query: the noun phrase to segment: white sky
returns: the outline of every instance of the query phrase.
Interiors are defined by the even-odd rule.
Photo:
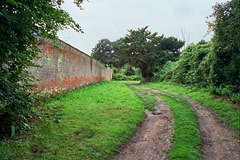
[[[66,0],[62,8],[67,11],[74,20],[81,25],[81,26],[85,34],[78,33],[71,29],[66,29],[58,33],[59,38],[82,51],[90,55],[92,50],[99,41],[104,38],[114,41],[128,34],[127,30],[141,28],[148,25],[151,32],[158,32],[159,35],[164,34],[166,37],[173,36],[179,39],[183,39],[181,31],[182,29],[185,33],[185,39],[189,45],[191,42],[198,43],[201,39],[210,40],[213,35],[203,36],[207,33],[208,27],[205,21],[208,21],[207,17],[213,12],[212,6],[217,2],[225,2],[228,0],[89,0],[89,2],[85,2],[82,6],[85,10],[81,10],[74,5],[72,0]]]

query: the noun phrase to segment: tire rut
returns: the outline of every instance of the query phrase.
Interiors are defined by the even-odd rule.
[[[148,117],[147,118],[139,127],[138,130],[135,135],[131,138],[130,142],[125,145],[117,156],[116,158],[120,160],[159,160],[166,159],[167,155],[167,151],[171,148],[172,142],[171,144],[171,139],[173,132],[173,125],[174,123],[173,116],[169,107],[160,97],[156,96],[155,97],[157,98],[158,104],[159,105],[155,106],[156,111],[145,111]],[[152,95],[153,94],[149,92],[148,94]]]
[[[234,131],[229,127],[222,122],[215,113],[208,108],[204,106],[200,103],[186,96],[183,96],[177,93],[166,91],[167,92],[178,95],[184,97],[187,101],[188,103],[192,105],[192,109],[197,113],[198,117],[198,123],[202,138],[202,142],[201,146],[202,156],[203,156],[205,160],[239,160],[239,142],[238,137]],[[167,93],[156,90],[141,86],[142,89],[148,90],[154,93],[159,94],[164,94],[166,95]]]

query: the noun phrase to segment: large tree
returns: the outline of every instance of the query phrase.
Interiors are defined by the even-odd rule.
[[[135,31],[136,30],[129,30],[129,35],[127,35],[119,40],[119,44],[116,47],[122,60],[124,62],[141,69],[142,73],[142,76],[145,78],[150,76],[148,71],[150,63],[149,62],[148,58],[150,58],[148,54],[149,53],[147,49],[147,44],[151,41],[156,37],[157,33],[152,33],[146,29],[149,27],[145,27],[140,29],[139,28]]]
[[[184,42],[180,41],[173,37],[171,37],[167,38],[162,35],[163,36],[157,36],[157,33],[152,33],[148,31],[148,27],[143,27],[143,28],[135,30],[129,30],[129,34],[125,36],[126,37],[120,39],[118,44],[116,47],[121,58],[124,62],[141,69],[143,78],[152,77],[154,72],[159,68],[164,65],[167,61],[172,60],[174,61],[179,55],[180,54],[179,50],[184,44]]]
[[[38,57],[39,50],[37,46],[41,43],[36,37],[41,37],[53,40],[57,40],[57,31],[64,28],[72,28],[78,32],[82,32],[80,26],[72,19],[68,13],[61,9],[61,6],[64,0],[0,0],[0,21],[1,25],[0,30],[0,39],[1,37],[0,46],[0,114],[1,124],[0,128],[2,129],[4,124],[3,120],[7,120],[11,121],[17,118],[22,117],[30,107],[32,99],[29,89],[30,84],[29,81],[31,77],[27,70],[28,66],[33,66],[35,65],[31,62]],[[74,0],[73,2],[79,7],[83,0]]]
[[[115,42],[111,42],[111,41],[107,39],[103,39],[101,40],[100,40],[98,44],[94,47],[92,51],[91,56],[96,59],[105,64],[112,65],[116,67],[117,67],[117,64],[119,60],[119,56],[118,56],[115,48],[114,45]]]
[[[151,55],[151,59],[150,64],[151,62],[151,67],[150,69],[151,73],[158,73],[161,69],[165,63],[166,64],[169,61],[177,61],[180,54],[180,48],[182,48],[184,44],[184,42],[174,37],[164,37],[164,35],[161,36],[158,36],[155,38],[150,42],[149,41],[148,47],[149,55]]]

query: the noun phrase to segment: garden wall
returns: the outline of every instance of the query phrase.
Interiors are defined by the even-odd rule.
[[[93,82],[97,82],[101,80],[111,80],[112,76],[112,71],[110,68],[106,68],[105,65],[94,59],[90,56],[84,53],[70,45],[60,40],[59,39],[57,43],[59,44],[58,48],[54,47],[55,46],[53,42],[49,40],[43,39],[44,45],[40,45],[39,47],[43,52],[39,54],[39,59],[35,63],[43,67],[35,67],[30,69],[34,76],[39,80],[34,83],[37,85],[37,88],[34,88],[34,91],[50,94],[55,93],[59,93],[66,90],[73,90],[82,86],[90,84]]]

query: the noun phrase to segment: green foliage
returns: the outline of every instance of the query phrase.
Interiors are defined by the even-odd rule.
[[[155,72],[154,74],[154,78],[153,76],[152,81],[160,81],[167,80],[171,80],[172,76],[173,76],[173,72],[176,68],[178,66],[177,62],[175,62],[169,61],[165,63],[162,68],[159,72]]]
[[[240,0],[233,0],[225,3],[217,4],[213,7],[214,12],[211,16],[215,18],[211,25],[214,32],[213,45],[213,49],[212,56],[214,60],[211,66],[211,80],[214,86],[218,87],[222,85],[237,85],[239,89],[238,92],[240,92],[240,86],[239,88],[240,80],[240,40],[239,42],[240,36],[240,20],[239,22],[240,16]]]
[[[112,66],[117,67],[118,65],[119,59],[120,59],[118,55],[117,54],[116,49],[114,47],[114,43],[117,43],[115,42],[111,42],[110,40],[106,39],[102,39],[93,49],[91,55],[94,58],[98,60],[102,63],[110,65],[114,65]]]
[[[172,79],[176,82],[186,84],[202,86],[206,86],[209,85],[209,76],[210,68],[208,55],[211,50],[211,43],[208,43],[202,40],[197,44],[196,45],[192,44],[187,47],[182,53],[178,62],[176,68],[174,68]]]
[[[154,79],[157,80],[163,81],[164,80],[170,80],[170,79],[175,82],[180,83],[194,85],[206,86],[209,85],[210,60],[209,56],[209,52],[211,52],[212,44],[213,43],[208,43],[202,40],[197,44],[192,44],[188,46],[185,50],[183,50],[177,62],[168,61],[161,69],[159,72],[155,73],[155,75]]]
[[[218,86],[210,86],[208,90],[212,93],[216,95],[221,96],[230,97],[232,101],[239,103],[240,103],[240,97],[239,86],[237,85],[229,85],[221,84],[221,85],[217,87]]]
[[[138,81],[142,80],[142,77],[139,69],[134,67],[130,65],[126,65],[128,64],[124,65],[123,67],[119,68],[120,69],[115,68],[113,74],[113,80],[118,80],[122,81],[123,80]]]
[[[116,46],[118,52],[124,62],[141,69],[142,73],[142,76],[145,78],[150,76],[150,73],[148,72],[150,63],[152,63],[147,60],[148,51],[146,47],[147,47],[147,43],[152,40],[156,37],[157,33],[152,33],[146,29],[149,27],[145,27],[141,29],[136,30],[138,31],[133,30],[129,30],[129,35],[126,35],[126,37],[119,40],[120,41],[120,45]]]
[[[179,54],[180,54],[179,49],[183,46],[184,42],[180,41],[173,37],[166,38],[162,35],[163,36],[157,36],[157,33],[152,33],[148,31],[148,27],[143,27],[143,28],[135,30],[129,30],[129,35],[127,35],[123,38],[122,38],[118,41],[118,45],[116,45],[116,48],[120,56],[123,63],[127,63],[133,66],[141,69],[142,75],[144,78],[148,78],[153,76],[153,73],[166,63],[167,61],[172,60],[174,61]]]
[[[224,3],[217,3],[213,8],[214,12],[210,17],[214,17],[214,21],[208,24],[214,32],[214,36],[211,42],[208,43],[204,41],[200,41],[197,45],[192,44],[188,46],[185,50],[183,50],[179,60],[172,67],[170,64],[166,64],[161,70],[156,73],[154,79],[161,80],[171,80],[178,83],[193,85],[200,87],[207,87],[211,93],[218,95],[230,97],[234,102],[240,102],[240,86],[239,88],[240,80],[240,40],[240,32],[239,34],[240,26],[240,20],[239,22],[240,14],[240,0],[234,0]]]
[[[0,142],[1,152],[6,154],[10,159],[22,160],[23,159],[89,159],[93,160],[106,159],[112,159],[120,145],[127,142],[137,129],[137,126],[146,116],[144,112],[145,106],[144,101],[137,96],[125,84],[125,82],[119,82],[114,81],[110,82],[103,82],[100,84],[95,84],[70,92],[68,92],[55,96],[48,101],[45,106],[39,107],[42,114],[42,119],[34,123],[31,134],[27,133],[16,138],[16,140],[6,140]]]
[[[30,74],[27,70],[29,66],[34,66],[33,60],[37,58],[40,51],[38,47],[42,40],[37,37],[41,37],[53,40],[57,39],[57,31],[66,27],[70,27],[81,33],[82,31],[80,26],[70,17],[68,13],[61,9],[62,0],[57,0],[55,3],[50,0],[42,0],[41,2],[37,0],[6,0],[4,1],[0,1],[0,21],[1,25],[0,30],[0,35],[1,39],[0,44],[0,120],[4,119],[4,123],[1,122],[0,127],[1,133],[9,133],[11,129],[15,131],[13,123],[14,121],[16,125],[22,124],[22,120],[29,111],[35,96],[30,92],[32,78]],[[79,6],[82,0],[78,0],[74,3]]]

